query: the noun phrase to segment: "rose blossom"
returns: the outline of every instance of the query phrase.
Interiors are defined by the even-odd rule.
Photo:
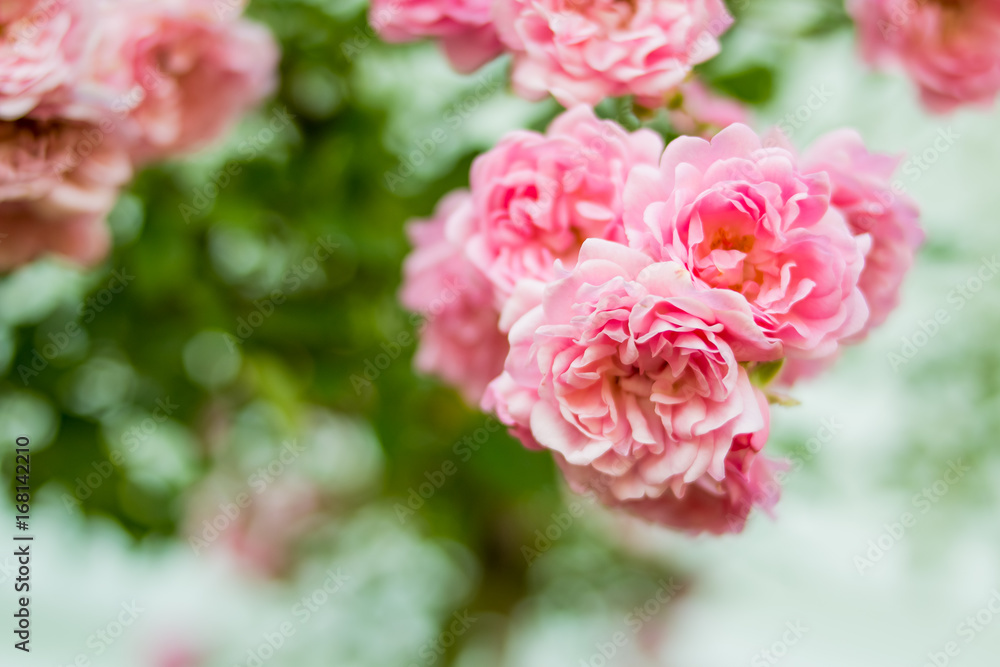
[[[500,39],[514,54],[513,84],[519,94],[535,101],[550,93],[565,106],[581,103],[594,105],[606,97],[634,95],[647,107],[663,106],[665,94],[682,83],[694,65],[709,59],[719,52],[718,38],[733,22],[721,0],[496,0],[494,15]]]
[[[370,11],[370,22],[384,40],[390,42],[406,42],[424,38],[437,38],[450,61],[457,71],[467,73],[473,71],[499,55],[503,50],[492,23],[491,12],[493,0],[373,0]]]
[[[855,235],[869,234],[871,243],[858,284],[867,301],[870,317],[866,325],[854,338],[859,339],[871,329],[882,324],[898,304],[901,285],[924,238],[919,222],[919,209],[908,196],[895,193],[891,186],[892,177],[899,163],[899,158],[869,152],[859,134],[851,130],[840,130],[823,136],[812,145],[802,158],[803,170],[828,173],[832,184],[831,204],[841,212]]]
[[[870,240],[870,248],[865,257],[865,265],[857,284],[865,298],[871,316],[861,330],[843,342],[852,343],[861,341],[870,330],[882,324],[899,303],[899,294],[904,279],[924,238],[919,222],[919,212],[915,203],[908,196],[892,191],[891,180],[899,162],[898,158],[887,155],[870,153],[858,133],[851,130],[839,130],[821,137],[806,151],[801,161],[804,171],[827,173],[832,183],[831,204],[843,214],[854,236],[866,235]],[[799,380],[814,377],[831,366],[840,354],[834,352],[823,357],[808,359],[789,359],[781,370],[778,383],[789,388]]]
[[[963,104],[990,104],[1000,90],[1000,5],[994,0],[852,0],[847,7],[857,23],[862,53],[869,62],[877,63],[900,63],[919,86],[922,101],[931,111],[948,112]]]
[[[867,237],[855,238],[840,213],[829,205],[830,184],[828,175],[803,173],[791,151],[779,147],[765,148],[757,135],[743,124],[733,124],[709,140],[682,136],[668,145],[658,169],[642,165],[631,172],[625,194],[625,224],[630,244],[659,259],[679,261],[708,286],[731,289],[746,296],[761,327],[795,357],[820,357],[837,350],[838,341],[861,330],[869,314],[857,281],[863,268]]]
[[[491,384],[482,403],[485,409],[493,409],[529,447],[549,448],[569,466],[587,469],[570,473],[571,482],[593,488],[592,480],[603,479],[601,495],[607,503],[627,503],[669,495],[681,500],[691,485],[719,490],[727,484],[727,469],[738,463],[729,459],[736,438],[765,431],[767,405],[740,362],[770,360],[780,351],[756,325],[749,304],[737,291],[704,288],[677,262],[656,262],[642,252],[599,238],[585,240],[573,272],[545,287],[540,302],[517,320],[510,329],[510,350],[503,375]],[[511,299],[507,308],[523,312],[540,294],[525,281]],[[662,515],[662,521],[676,525],[677,521]]]
[[[482,270],[496,287],[498,309],[521,278],[545,279],[552,278],[556,259],[572,265],[583,239],[594,237],[623,241],[622,197],[628,172],[637,164],[655,165],[663,146],[661,137],[648,129],[629,133],[614,122],[598,120],[590,108],[581,106],[566,112],[553,121],[546,135],[525,131],[514,131],[474,162],[470,177],[475,215],[464,219],[471,226],[461,234],[469,237],[467,252],[469,259]]]
[[[238,117],[261,101],[274,87],[278,49],[269,31],[264,27],[238,17],[236,11],[219,13],[213,0],[168,0],[157,2],[126,1],[106,17],[107,27],[95,60],[95,82],[116,92],[116,106],[128,111],[125,128],[133,147],[133,157],[140,162],[166,157],[198,148],[221,135]]]
[[[80,122],[23,120],[0,123],[0,232],[6,235],[0,244],[0,269],[7,270],[27,262],[46,252],[53,252],[85,264],[91,264],[101,260],[107,251],[110,237],[104,220],[115,203],[120,188],[132,175],[127,153],[115,136],[105,135],[92,125]]]
[[[773,474],[784,465],[758,455],[768,440],[769,409],[763,397],[758,393],[765,422],[764,428],[752,434],[737,436],[725,460],[725,478],[718,482],[708,475],[704,475],[682,489],[679,496],[670,489],[658,496],[622,500],[607,492],[615,477],[596,471],[593,467],[571,465],[559,454],[555,459],[563,471],[571,488],[579,494],[594,493],[599,500],[610,507],[623,510],[651,522],[695,534],[706,531],[717,535],[742,531],[752,509],[756,506],[769,512],[780,498],[780,488]]]
[[[478,404],[488,383],[500,373],[509,347],[505,336],[498,329],[499,314],[492,306],[493,295],[490,284],[464,256],[461,239],[448,238],[445,231],[450,219],[471,215],[471,197],[467,191],[455,191],[443,199],[431,219],[413,221],[407,228],[414,250],[404,263],[404,281],[399,300],[408,308],[426,317],[414,362],[420,371],[438,376],[458,388],[470,405]]]
[[[69,88],[78,78],[86,50],[87,36],[95,30],[91,20],[94,13],[78,0],[37,0],[33,2],[14,2],[0,0],[0,30],[4,31],[0,43],[0,119],[9,120],[21,118],[41,105],[45,106],[45,115],[50,116],[73,101]]]
[[[0,0],[0,23],[10,25],[36,11],[38,7],[43,7],[56,3],[44,0]]]

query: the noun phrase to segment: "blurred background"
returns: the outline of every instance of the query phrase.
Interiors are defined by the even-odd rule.
[[[903,306],[862,346],[849,348],[833,371],[796,391],[802,405],[774,410],[771,449],[793,461],[775,516],[755,515],[743,535],[692,539],[622,519],[567,493],[547,455],[529,452],[451,390],[412,371],[414,319],[397,304],[406,219],[428,215],[442,194],[467,183],[470,160],[514,127],[544,128],[559,109],[555,103],[530,104],[509,94],[504,59],[470,76],[455,75],[433,44],[380,44],[366,23],[364,0],[255,0],[248,13],[271,26],[284,47],[280,92],[212,151],[143,172],[113,212],[116,249],[102,267],[84,273],[54,260],[39,261],[0,280],[0,462],[5,486],[0,523],[13,526],[14,438],[31,437],[33,505],[33,653],[24,657],[5,647],[0,664],[88,667],[424,667],[645,667],[995,665],[1000,649],[1000,448],[1000,277],[1000,190],[995,183],[1000,147],[998,111],[964,111],[948,117],[927,116],[902,75],[873,73],[858,60],[853,29],[839,1],[759,0],[732,2],[738,26],[725,37],[722,55],[700,70],[708,84],[751,105],[758,131],[779,124],[799,148],[830,129],[853,125],[873,149],[910,156],[897,176],[921,206],[928,238],[904,291]],[[16,561],[6,548],[0,556],[0,614],[11,619]],[[426,141],[439,128],[446,141]]]

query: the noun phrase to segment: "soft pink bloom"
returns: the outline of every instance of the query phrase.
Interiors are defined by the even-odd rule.
[[[18,121],[0,123],[0,232],[6,236],[0,240],[0,269],[7,270],[25,263],[47,252],[56,253],[86,265],[102,260],[107,251],[110,239],[105,220],[116,200],[120,189],[132,175],[127,152],[115,136],[105,135],[96,127],[85,123],[23,119]]]
[[[678,133],[684,135],[696,135],[709,138],[721,130],[735,123],[748,123],[749,114],[746,108],[735,100],[716,94],[700,81],[695,79],[683,84],[678,90],[678,106],[671,105],[669,116],[671,123]]]
[[[920,87],[921,99],[928,108],[937,112],[948,112],[963,104],[991,104],[1000,89],[1000,5],[994,0],[851,0],[847,5],[857,23],[862,52],[868,61],[878,64],[889,63],[900,64]]]
[[[236,516],[227,516],[224,512],[225,507],[232,504],[233,493],[220,478],[209,477],[202,487],[192,496],[186,519],[186,529],[190,537],[189,541],[197,554],[207,550],[232,558],[236,563],[250,571],[263,576],[277,576],[286,571],[293,562],[301,540],[323,520],[321,515],[323,499],[320,489],[308,479],[287,471],[283,476],[274,480],[262,491],[255,493],[249,506],[236,508]]]
[[[469,237],[467,252],[469,259],[484,272],[496,288],[498,309],[521,278],[547,279],[552,278],[556,259],[572,265],[583,239],[594,237],[623,241],[622,200],[626,179],[631,169],[638,164],[655,165],[663,146],[661,137],[648,129],[629,133],[614,122],[598,120],[590,108],[581,106],[566,112],[554,120],[545,135],[528,131],[514,131],[474,162],[471,173],[474,215],[465,219],[472,227],[462,234]]]
[[[682,136],[668,145],[658,169],[638,165],[630,174],[625,197],[625,224],[630,245],[643,250],[658,259],[679,261],[706,285],[738,291],[749,301],[759,324],[773,340],[783,342],[787,354],[802,357],[821,357],[836,351],[839,341],[860,331],[868,317],[866,302],[858,286],[868,239],[854,237],[841,214],[830,206],[830,183],[828,175],[803,173],[791,151],[780,147],[765,147],[753,131],[741,124],[730,125],[710,141]]]
[[[538,291],[523,282],[507,307],[522,312],[530,304],[518,303],[519,299],[542,300],[514,323],[510,331],[511,350],[503,375],[490,385],[482,407],[494,410],[528,446],[550,449],[569,466],[587,469],[570,473],[571,482],[592,488],[601,480],[601,496],[607,503],[629,503],[671,494],[677,501],[692,487],[721,490],[738,479],[727,481],[735,439],[766,430],[767,405],[739,361],[773,359],[779,348],[761,332],[745,299],[733,290],[704,288],[677,262],[656,262],[643,253],[610,241],[588,238],[571,273]],[[656,519],[674,526],[681,521],[664,515]]]
[[[407,42],[425,38],[439,39],[442,47],[455,69],[461,72],[471,72],[499,55],[503,51],[492,22],[491,11],[493,0],[373,0],[370,11],[370,22],[382,38],[389,42]]]
[[[513,84],[519,94],[529,99],[540,99],[549,93],[566,106],[582,103],[594,105],[606,97],[634,95],[646,106],[659,107],[665,103],[665,95],[683,82],[693,66],[716,55],[719,50],[718,38],[733,22],[721,0],[496,0],[494,11],[495,22],[501,39],[514,56]]]
[[[275,86],[278,49],[269,31],[261,25],[239,18],[238,11],[220,12],[216,0],[170,0],[155,2],[127,0],[105,18],[107,25],[95,61],[95,83],[116,92],[112,106],[125,118],[124,129],[133,147],[133,156],[140,161],[157,159],[196,149],[219,137],[245,112],[258,104]]]
[[[79,81],[84,61],[88,39],[95,29],[92,20],[94,11],[80,0],[38,0],[34,2],[14,2],[0,0],[0,109],[0,119],[9,120],[20,118],[40,107],[45,116],[51,116],[73,101],[74,93],[69,89]]]
[[[651,522],[695,534],[709,532],[717,535],[742,532],[751,510],[755,507],[769,512],[780,498],[780,488],[773,474],[785,465],[758,455],[768,440],[769,409],[763,400],[761,408],[765,418],[765,427],[752,434],[736,436],[725,461],[725,478],[719,482],[706,474],[684,488],[679,495],[668,489],[661,496],[621,500],[609,492],[615,477],[596,471],[593,467],[569,465],[563,457],[557,455],[556,459],[573,490],[582,494],[592,493],[607,506],[625,511]]]
[[[467,226],[448,222],[453,219],[472,215],[471,197],[467,191],[457,191],[442,199],[432,219],[411,222],[408,231],[414,250],[404,263],[404,282],[399,296],[403,305],[425,317],[414,364],[420,371],[438,376],[458,388],[470,405],[477,405],[488,383],[500,373],[509,347],[505,336],[498,329],[499,314],[493,307],[493,297],[491,285],[464,256],[462,238],[448,238],[446,227],[454,229]]]
[[[0,23],[10,25],[31,14],[40,14],[40,10],[45,9],[51,6],[55,6],[65,3],[58,0],[0,0]]]
[[[841,130],[826,135],[815,142],[802,157],[803,170],[814,172],[827,172],[832,182],[832,204],[843,214],[855,236],[869,234],[871,243],[858,284],[867,301],[870,317],[866,325],[854,338],[860,338],[873,328],[883,323],[898,304],[901,285],[924,238],[919,222],[919,211],[916,204],[905,194],[897,194],[890,183],[900,161],[897,157],[869,152],[859,134],[851,130]]]

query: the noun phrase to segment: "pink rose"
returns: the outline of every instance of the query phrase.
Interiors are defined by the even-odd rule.
[[[670,122],[680,135],[696,135],[709,138],[733,123],[748,123],[749,113],[740,103],[732,99],[716,94],[700,81],[692,80],[678,88],[677,105],[672,104],[669,113]]]
[[[469,237],[467,252],[469,259],[486,274],[496,288],[498,309],[520,279],[531,278],[546,280],[553,276],[556,259],[572,265],[583,239],[594,237],[623,241],[622,200],[626,179],[631,169],[638,164],[654,165],[663,147],[662,139],[649,129],[629,133],[614,122],[598,120],[590,108],[581,106],[564,113],[553,121],[546,135],[525,131],[510,132],[498,145],[475,160],[470,175],[474,214],[464,220],[471,226],[460,235]]]
[[[1000,5],[994,0],[851,0],[847,6],[857,23],[862,53],[868,61],[878,64],[885,63],[901,64],[918,85],[923,103],[932,111],[948,112],[963,104],[991,104],[1000,89]]]
[[[7,25],[13,24],[28,15],[45,6],[57,4],[56,0],[0,0],[0,23]]]
[[[505,373],[489,386],[482,407],[494,410],[528,446],[550,449],[558,455],[574,484],[591,487],[601,479],[600,497],[610,504],[657,499],[669,493],[680,500],[693,485],[716,489],[736,481],[726,482],[735,440],[765,430],[767,402],[753,386],[741,361],[773,359],[779,350],[757,326],[748,302],[736,291],[704,288],[677,262],[657,262],[639,251],[599,238],[584,241],[577,265],[568,275],[549,284],[540,295],[541,302],[513,323]],[[507,307],[521,312],[529,305],[517,302],[521,299],[538,300],[539,293],[523,282]],[[663,516],[664,523],[678,524]]]
[[[110,239],[105,220],[116,200],[120,189],[131,177],[131,167],[127,153],[116,137],[103,135],[96,127],[83,122],[23,120],[0,123],[0,233],[7,235],[0,243],[0,269],[7,270],[25,263],[47,252],[54,252],[84,264],[93,264],[102,259],[107,251]]]
[[[443,198],[432,219],[413,221],[407,229],[414,249],[403,265],[404,281],[399,298],[406,308],[425,316],[414,364],[420,371],[438,376],[458,388],[471,406],[478,404],[488,383],[500,373],[509,348],[506,337],[498,331],[498,312],[491,306],[493,297],[490,284],[464,256],[461,239],[448,238],[445,231],[450,219],[471,215],[471,197],[467,191],[456,191]]]
[[[466,73],[473,71],[498,56],[503,50],[492,23],[491,12],[492,0],[373,0],[370,11],[370,23],[385,41],[398,43],[427,38],[439,39],[443,49],[456,70]]]
[[[236,16],[237,11],[219,13],[216,0],[169,0],[158,2],[128,0],[105,18],[108,24],[98,53],[95,77],[101,84],[117,91],[116,105],[129,111],[124,128],[133,148],[133,155],[138,162],[158,159],[199,148],[220,136],[244,113],[259,103],[274,88],[278,49],[269,31],[264,27]]]
[[[828,175],[803,173],[791,151],[778,147],[767,148],[752,130],[739,123],[723,130],[711,140],[682,136],[668,145],[658,169],[640,164],[630,174],[625,194],[625,224],[630,244],[658,259],[678,261],[707,286],[737,290],[749,301],[760,326],[792,356],[817,357],[835,352],[839,340],[860,332],[869,314],[857,282],[863,268],[867,239],[854,237],[840,213],[830,206],[830,184]]]
[[[37,0],[33,2],[14,2],[0,0],[0,30],[4,31],[0,44],[0,119],[9,120],[21,118],[41,106],[45,116],[52,116],[74,101],[74,94],[69,90],[79,79],[89,36],[96,29],[91,20],[93,12],[84,10],[85,5],[78,0]]]
[[[519,94],[535,101],[550,93],[565,106],[583,103],[594,105],[606,97],[634,95],[647,107],[661,107],[665,102],[665,94],[682,83],[694,65],[709,59],[719,52],[718,38],[733,22],[721,0],[495,0],[494,17],[500,39],[514,55],[513,84]]]
[[[607,491],[615,479],[590,467],[569,465],[563,457],[557,455],[556,459],[564,473],[571,488],[579,494],[594,493],[599,500],[610,507],[628,512],[650,522],[695,534],[707,532],[717,535],[742,532],[752,508],[757,507],[769,512],[780,498],[780,488],[772,473],[784,467],[783,463],[769,460],[757,455],[767,442],[769,409],[763,400],[761,408],[765,418],[765,427],[753,434],[736,436],[725,461],[725,479],[717,481],[705,474],[681,490],[679,496],[669,489],[657,497],[622,500]]]
[[[899,158],[868,152],[859,134],[850,130],[841,130],[826,135],[815,142],[802,158],[803,169],[812,172],[827,172],[832,182],[831,204],[841,212],[855,235],[869,234],[871,243],[858,284],[867,301],[870,317],[864,328],[853,337],[857,341],[871,329],[883,323],[898,304],[900,288],[924,236],[919,223],[919,209],[909,197],[894,192],[891,185],[892,177],[899,163]]]

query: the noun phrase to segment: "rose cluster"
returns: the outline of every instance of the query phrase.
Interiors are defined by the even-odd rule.
[[[470,72],[504,52],[513,58],[512,80],[515,90],[526,99],[537,100],[550,94],[566,106],[582,103],[594,105],[605,98],[632,95],[644,106],[661,108],[689,75],[694,66],[715,56],[719,50],[718,38],[733,22],[722,0],[372,0],[370,22],[385,40],[396,43],[425,38],[437,39],[457,71]]]
[[[900,65],[918,85],[921,98],[926,107],[935,112],[949,112],[963,105],[991,105],[1000,90],[1000,4],[993,0],[849,0],[848,9],[857,22],[862,53],[871,63]]]
[[[278,49],[268,29],[241,18],[243,0],[120,0],[106,3],[93,0],[5,0],[0,3],[0,235],[0,271],[13,268],[46,253],[55,253],[87,265],[102,260],[111,240],[105,220],[123,186],[130,180],[134,167],[194,150],[224,132],[240,115],[259,102],[274,87]]]
[[[869,152],[856,132],[839,131],[821,138],[800,157],[780,135],[764,141],[747,126],[733,123],[710,140],[683,135],[664,148],[661,136],[645,128],[630,133],[613,121],[598,119],[588,106],[577,106],[560,115],[545,133],[514,131],[473,163],[469,189],[446,196],[432,218],[409,224],[414,250],[404,265],[403,304],[426,317],[415,364],[455,385],[468,401],[496,414],[528,448],[550,450],[573,490],[595,494],[603,503],[660,524],[692,532],[739,532],[753,507],[770,508],[777,499],[780,464],[761,455],[768,438],[773,382],[784,388],[830,364],[844,344],[858,341],[896,306],[902,281],[922,240],[915,204],[889,187],[898,159]]]

